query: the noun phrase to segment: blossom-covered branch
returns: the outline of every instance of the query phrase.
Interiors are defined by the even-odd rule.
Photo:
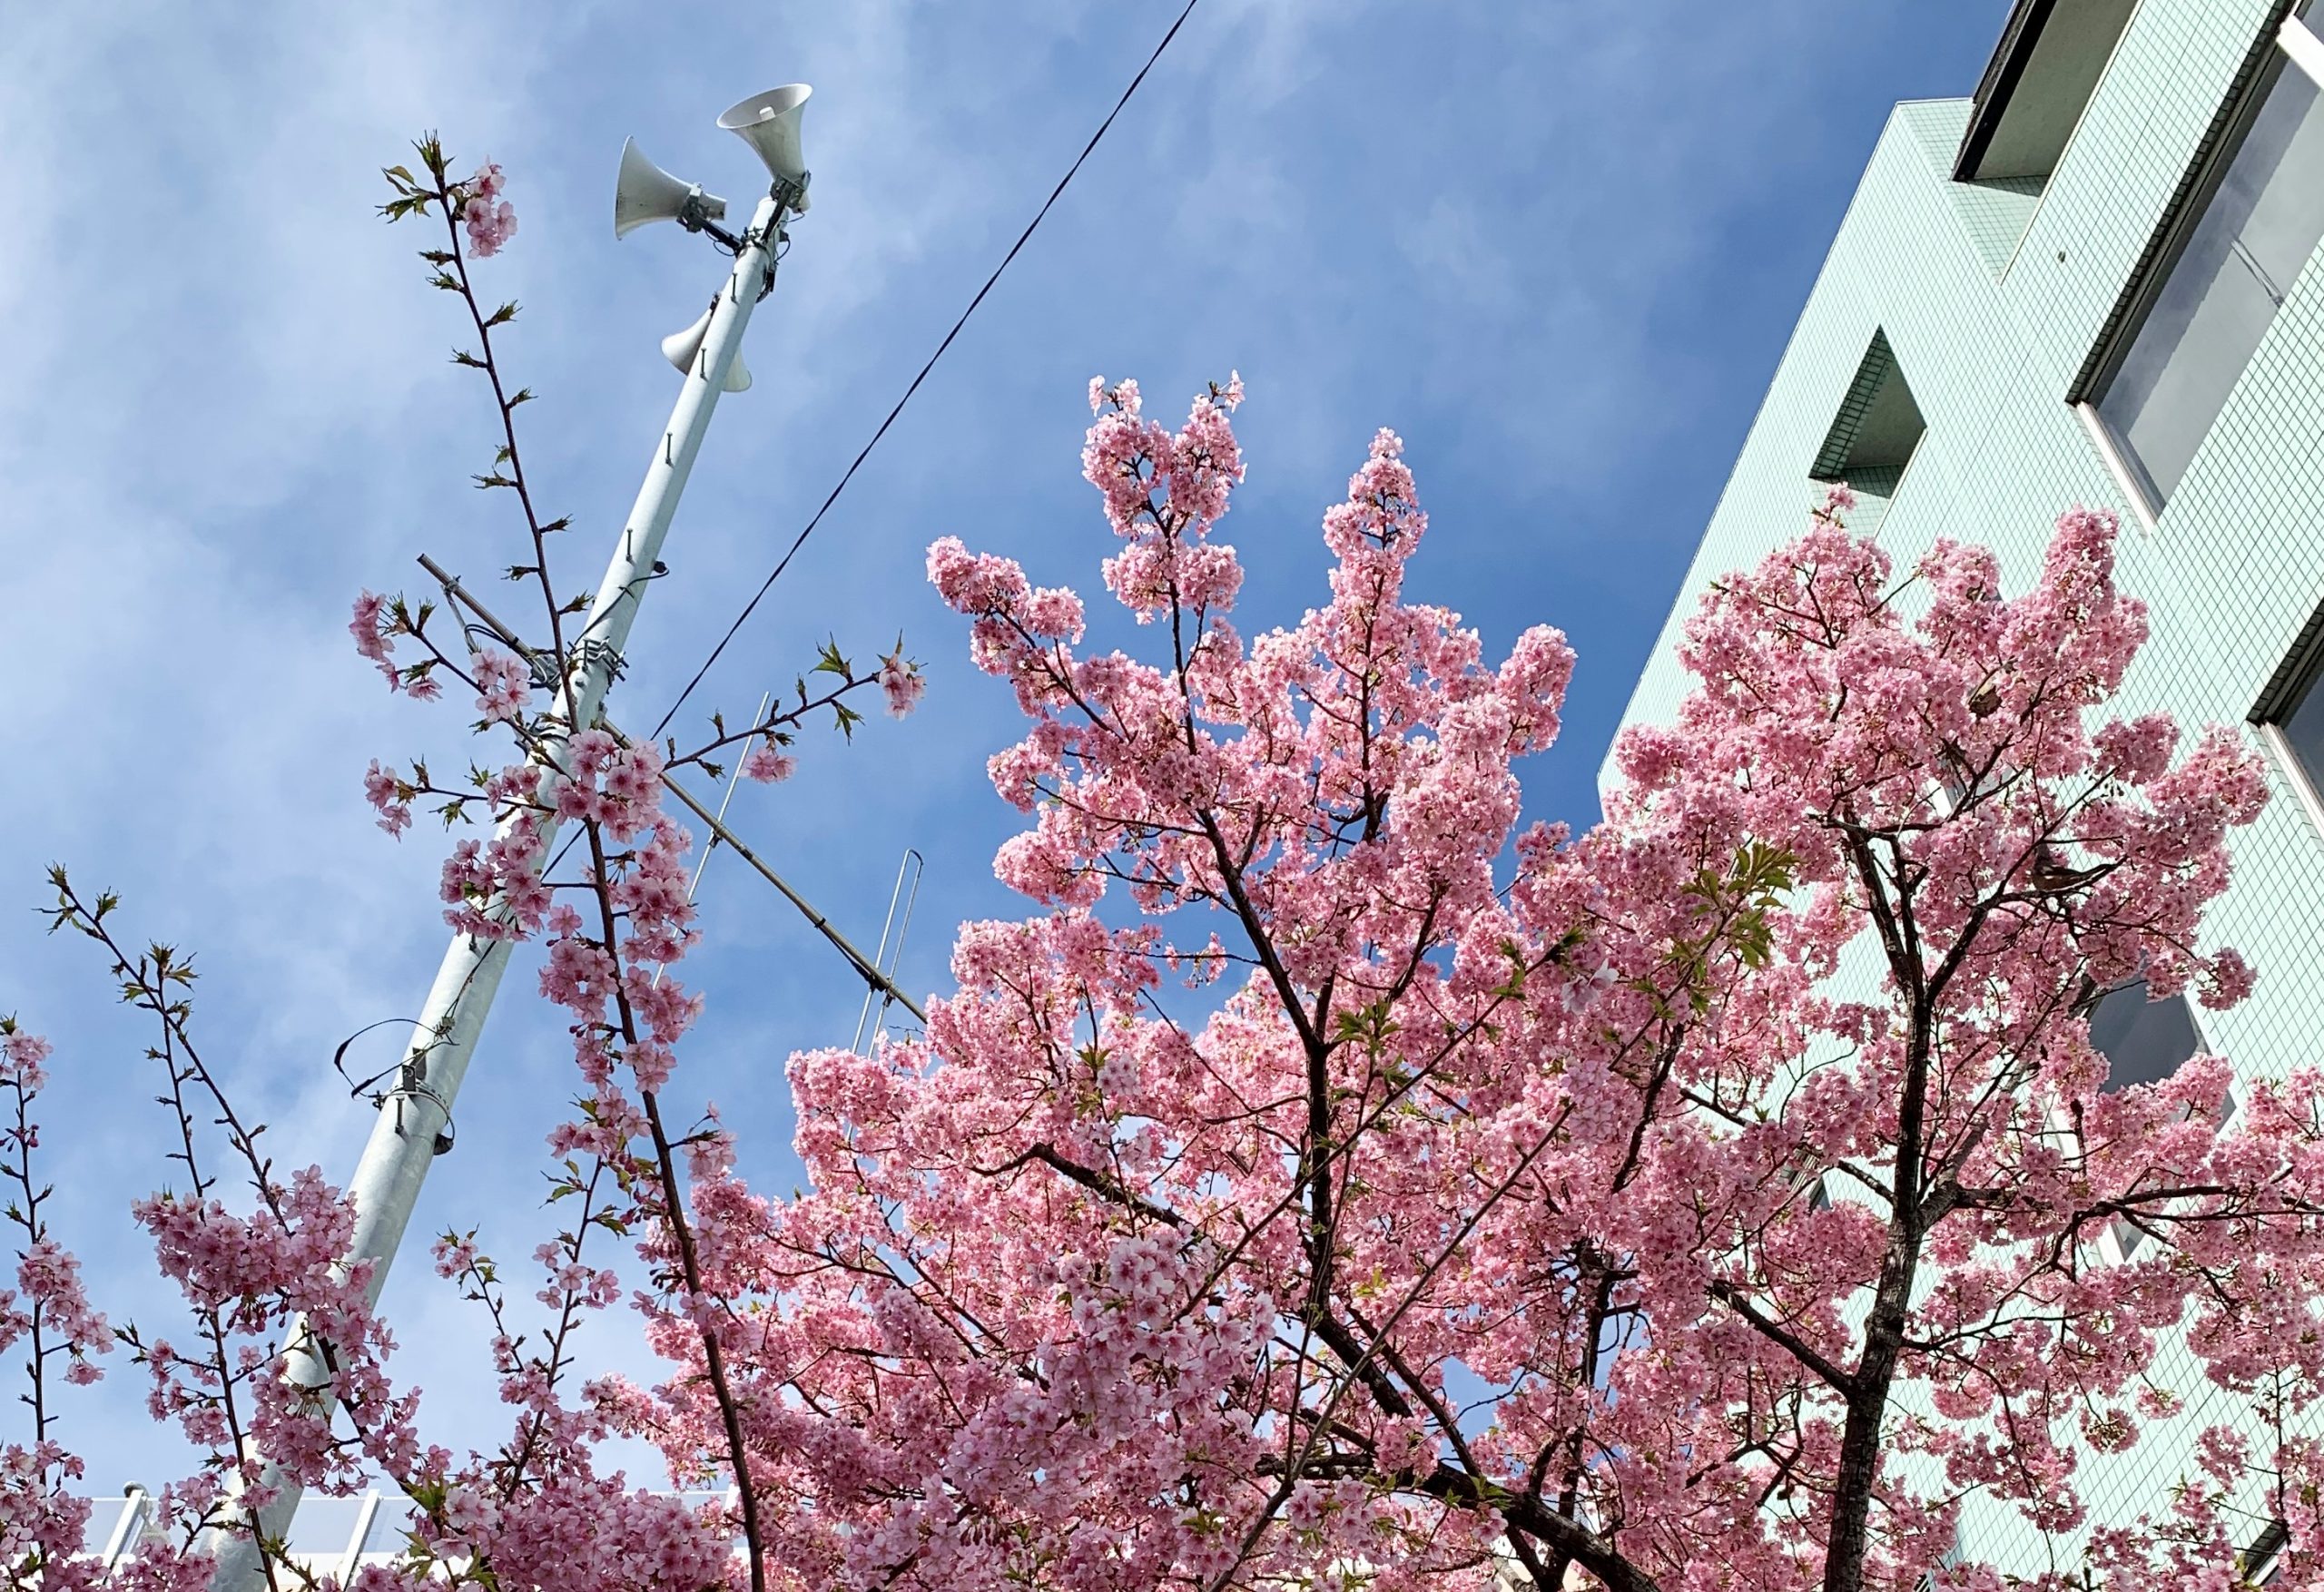
[[[1043,909],[1024,922],[968,924],[922,1039],[793,1058],[808,1194],[775,1201],[747,1188],[723,1151],[697,1176],[694,1230],[731,1401],[707,1396],[698,1318],[671,1312],[655,1333],[679,1376],[624,1395],[619,1417],[688,1469],[724,1451],[739,1406],[776,1564],[799,1586],[1473,1587],[1794,1589],[2001,1583],[1949,1550],[1965,1496],[2014,1504],[2059,1547],[2041,1587],[2233,1572],[2227,1499],[2265,1480],[2290,1526],[2289,1585],[2313,1582],[2312,1451],[2206,1437],[2210,1469],[2171,1524],[2074,1543],[2076,1457],[2122,1450],[2168,1410],[2141,1377],[2161,1335],[2176,1329],[2273,1432],[2295,1431],[2319,1391],[2314,1312],[2324,1255],[2317,1076],[2237,1086],[2210,1056],[2160,1084],[2111,1088],[2085,1022],[2090,994],[2132,978],[2231,1004],[2251,978],[2234,952],[2202,948],[2201,917],[2265,790],[2253,754],[2219,730],[2180,754],[2166,720],[2103,716],[2145,632],[2142,610],[2112,585],[2111,519],[2068,514],[2032,589],[2008,598],[1990,554],[1942,544],[1899,578],[1833,500],[1795,544],[1720,584],[1685,637],[1696,688],[1672,726],[1629,735],[1601,826],[1519,830],[1513,761],[1552,741],[1572,656],[1555,631],[1529,630],[1497,666],[1453,614],[1402,595],[1427,525],[1398,439],[1384,433],[1325,523],[1330,599],[1289,630],[1237,634],[1238,564],[1214,534],[1244,469],[1229,418],[1240,383],[1211,388],[1176,430],[1147,419],[1134,384],[1098,385],[1084,464],[1118,543],[1102,576],[1161,655],[1084,654],[1080,599],[949,538],[931,549],[930,575],[1031,723],[990,765],[996,789],[1029,816],[995,869]],[[1161,973],[1198,987],[1236,965],[1248,981],[1176,1011]],[[2101,1261],[2094,1242],[2116,1220],[2152,1235],[2128,1263]],[[1837,982],[1868,950],[1873,978]]]

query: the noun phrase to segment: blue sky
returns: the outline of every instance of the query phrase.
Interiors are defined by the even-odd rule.
[[[722,273],[707,247],[666,228],[611,239],[611,174],[625,133],[665,166],[743,201],[758,168],[712,118],[744,93],[805,79],[815,204],[747,345],[758,386],[722,406],[634,641],[615,716],[650,723],[810,513],[1175,15],[1176,4],[527,5],[190,7],[122,2],[26,14],[0,57],[0,676],[8,682],[0,807],[0,1006],[57,1041],[46,1152],[60,1224],[114,1318],[176,1327],[124,1209],[165,1177],[146,1037],[84,945],[40,934],[45,863],[123,891],[130,929],[200,952],[200,1032],[282,1163],[346,1175],[369,1123],[330,1077],[331,1048],[360,1025],[415,1010],[441,949],[431,831],[391,842],[371,827],[359,780],[369,758],[464,757],[457,715],[390,699],[345,642],[356,589],[418,586],[420,551],[480,580],[515,558],[508,504],[464,486],[491,449],[481,384],[446,363],[457,305],[421,285],[411,230],[379,226],[378,171],[433,126],[462,162],[501,161],[521,231],[481,280],[527,306],[504,354],[542,400],[526,410],[527,465],[550,512],[574,516],[571,585],[592,584],[675,390],[655,343],[694,316]],[[931,680],[920,714],[807,750],[798,780],[737,798],[735,824],[822,909],[868,943],[906,845],[930,862],[901,982],[939,989],[952,923],[1020,911],[989,870],[1015,819],[986,785],[982,761],[1017,733],[1007,690],[966,667],[962,633],[921,579],[926,543],[948,532],[1088,590],[1109,538],[1077,467],[1088,376],[1137,377],[1158,413],[1239,368],[1250,477],[1226,527],[1248,567],[1243,627],[1292,622],[1323,590],[1318,521],[1381,424],[1403,434],[1433,523],[1414,595],[1461,610],[1496,653],[1530,623],[1561,624],[1581,654],[1562,744],[1524,771],[1533,816],[1592,820],[1598,761],[1891,103],[1968,93],[2001,25],[2006,0],[1766,0],[1751,6],[1204,0],[1136,102],[696,699],[742,713],[830,634],[863,656],[904,635]],[[719,1101],[764,1183],[790,1184],[785,1055],[850,1037],[862,988],[768,889],[724,858],[712,866],[693,978],[711,995],[678,1087]],[[487,1247],[518,1263],[543,1233],[537,1151],[566,1093],[562,1037],[525,969],[509,980],[413,1231],[481,1224]],[[409,1251],[386,1300],[440,1441],[497,1437],[481,1322]],[[176,1475],[185,1456],[144,1422],[139,1374],[118,1359],[106,1384],[65,1400],[64,1438],[91,1458],[94,1490]],[[596,1364],[645,1367],[625,1321],[598,1330]]]

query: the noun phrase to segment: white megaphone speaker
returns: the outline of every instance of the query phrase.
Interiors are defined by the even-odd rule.
[[[663,171],[638,151],[633,139],[625,141],[615,198],[615,229],[617,239],[640,226],[657,221],[678,221],[696,229],[704,221],[719,220],[726,214],[726,201]]]
[[[809,176],[801,156],[800,119],[812,90],[808,84],[795,84],[779,87],[738,102],[718,118],[719,127],[735,133],[749,143],[779,184],[788,184],[798,192],[790,208],[803,212],[810,206],[805,190]]]
[[[682,372],[691,372],[700,352],[716,307],[714,303],[686,329],[663,339],[661,348],[665,359]],[[750,388],[753,380],[738,348],[723,386],[724,391],[739,392]]]

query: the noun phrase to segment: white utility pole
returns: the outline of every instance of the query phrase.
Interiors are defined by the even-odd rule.
[[[719,120],[757,150],[774,180],[739,238],[716,228],[724,203],[665,173],[625,147],[615,205],[616,236],[651,220],[677,220],[691,231],[707,231],[735,252],[728,280],[701,323],[675,335],[663,348],[685,372],[682,388],[573,652],[576,658],[536,755],[561,769],[571,733],[596,722],[719,396],[748,385],[738,358],[741,341],[758,300],[772,288],[784,217],[806,209],[807,172],[799,162],[798,120],[810,89],[795,84],[740,103]],[[367,1294],[376,1303],[433,1158],[450,1147],[451,1110],[509,958],[511,942],[458,934],[447,949],[394,1087],[387,1093],[349,1189],[358,1214],[348,1264],[372,1263]],[[254,1592],[267,1584],[258,1539],[284,1540],[301,1494],[267,1461],[263,1479],[281,1490],[259,1514],[256,1531],[213,1532],[212,1592]],[[281,1374],[314,1389],[330,1381],[323,1359],[299,1322],[291,1330]],[[541,820],[545,842],[553,840],[558,824],[553,815]]]

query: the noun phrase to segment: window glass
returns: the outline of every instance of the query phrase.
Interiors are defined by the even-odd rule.
[[[362,1496],[340,1497],[316,1495],[301,1498],[289,1529],[286,1548],[296,1557],[330,1558],[344,1555],[349,1549],[366,1501]]]
[[[368,1557],[390,1556],[405,1552],[410,1547],[409,1538],[422,1517],[419,1508],[407,1497],[395,1493],[384,1494],[357,1551]]]
[[[2098,407],[2138,468],[2157,508],[2173,491],[2297,276],[2324,233],[2324,113],[2313,81],[2278,57],[2273,83],[2166,277]]]
[[[2279,732],[2315,791],[2324,797],[2324,652],[2319,652],[2289,711],[2278,720]]]
[[[2183,996],[2151,1002],[2144,979],[2136,979],[2108,991],[2089,1014],[2090,1042],[2109,1061],[2109,1090],[2157,1082],[2168,1077],[2201,1047],[2191,1015]]]
[[[101,1554],[106,1548],[113,1532],[122,1526],[123,1511],[133,1507],[143,1507],[143,1497],[96,1497],[90,1500],[92,1508],[84,1527],[81,1552],[93,1555]]]

